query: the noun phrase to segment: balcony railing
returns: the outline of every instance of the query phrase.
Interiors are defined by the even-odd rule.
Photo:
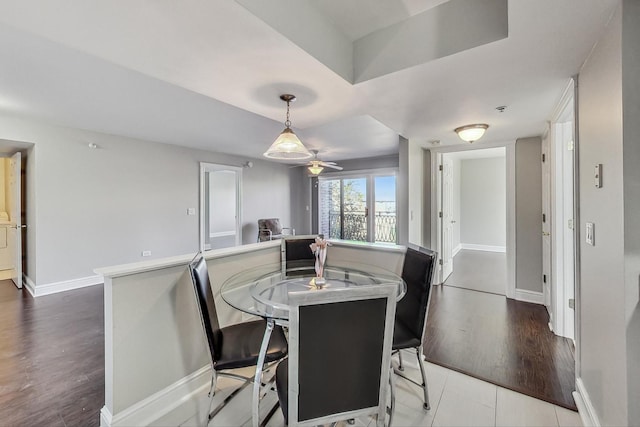
[[[328,234],[330,238],[361,241],[367,241],[367,220],[364,212],[349,212],[344,214],[344,233],[341,233],[340,213],[329,213],[329,230]],[[397,243],[397,218],[395,212],[376,212],[375,218],[374,241],[386,243]]]

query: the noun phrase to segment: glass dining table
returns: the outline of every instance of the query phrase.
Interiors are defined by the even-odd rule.
[[[324,270],[324,280],[317,280],[314,268],[300,268],[285,270],[274,264],[248,268],[224,281],[221,290],[222,299],[232,307],[245,313],[261,317],[266,320],[266,327],[257,363],[252,400],[252,417],[254,427],[259,425],[259,411],[260,391],[265,355],[274,325],[288,326],[289,314],[288,300],[291,293],[304,292],[321,292],[325,289],[345,289],[357,286],[397,285],[397,299],[399,300],[405,295],[406,285],[403,279],[397,274],[379,266],[351,263],[349,265],[339,266],[325,265]]]

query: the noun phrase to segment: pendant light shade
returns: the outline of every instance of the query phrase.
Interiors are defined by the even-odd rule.
[[[311,165],[309,167],[308,165],[308,170],[311,174],[315,175],[319,175],[324,169],[325,168],[319,165],[320,162],[318,161],[311,161]]]
[[[470,125],[459,127],[454,130],[462,140],[471,143],[481,138],[484,134],[486,130],[489,126],[486,124],[474,124]]]
[[[308,159],[313,157],[312,153],[305,147],[291,128],[291,123],[289,117],[289,110],[290,102],[294,102],[296,98],[294,95],[284,94],[279,97],[287,103],[287,114],[285,124],[285,128],[280,134],[269,148],[263,155],[269,159],[284,160],[293,160]]]

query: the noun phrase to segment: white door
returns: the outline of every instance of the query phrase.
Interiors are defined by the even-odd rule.
[[[443,156],[442,187],[442,209],[441,213],[442,229],[442,257],[443,267],[442,284],[446,280],[453,271],[453,227],[454,223],[453,210],[453,175],[452,177],[453,161],[446,156]]]
[[[550,134],[542,140],[542,210],[543,214],[542,221],[542,237],[543,259],[543,288],[544,302],[548,312],[552,316],[551,297],[551,281],[552,277],[551,272],[551,213],[551,182],[550,177],[551,173],[550,158],[549,154],[550,150]]]
[[[8,245],[13,248],[14,266],[12,280],[18,288],[22,288],[22,240],[21,195],[21,153],[19,152],[11,156],[10,165],[9,183],[10,193],[8,199],[10,204],[9,208],[9,212],[11,224],[8,235]]]

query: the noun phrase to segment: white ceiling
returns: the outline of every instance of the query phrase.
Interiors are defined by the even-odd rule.
[[[443,145],[461,144],[452,129],[468,123],[485,122],[491,126],[479,144],[541,134],[569,78],[577,73],[612,13],[616,0],[508,0],[508,37],[411,66],[355,84],[346,76],[353,67],[354,46],[369,35],[408,24],[451,4],[465,8],[464,0],[360,0],[348,2],[336,0],[237,0],[189,0],[177,1],[131,0],[125,3],[93,0],[24,1],[4,0],[0,2],[0,112],[30,116],[62,125],[258,158],[282,129],[285,109],[277,95],[292,92],[299,98],[292,106],[292,123],[306,146],[317,149],[325,161],[397,153],[399,135],[409,138],[410,143],[431,146],[426,142],[439,139]],[[461,34],[470,16],[460,16]],[[508,105],[505,113],[497,113],[494,107]],[[417,47],[407,45],[405,55]]]

